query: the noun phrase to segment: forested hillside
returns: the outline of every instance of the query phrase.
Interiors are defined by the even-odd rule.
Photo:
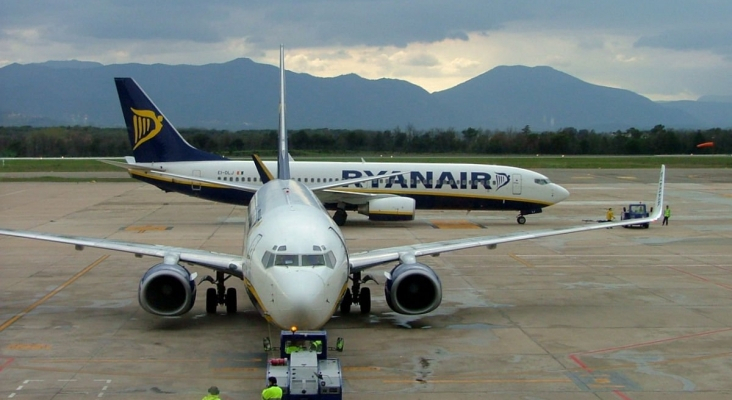
[[[674,130],[658,125],[649,130],[631,129],[606,133],[568,128],[553,132],[533,132],[528,125],[520,131],[481,130],[470,128],[459,132],[452,129],[421,131],[411,128],[380,131],[315,129],[290,131],[290,148],[293,156],[307,154],[383,153],[387,154],[408,153],[420,154],[451,153],[503,155],[647,155],[670,154],[732,154],[732,130],[722,129],[696,130]],[[97,128],[85,126],[44,128],[22,127],[0,127],[0,157],[118,157],[132,154],[125,129],[113,128]],[[188,129],[180,132],[191,145],[211,152],[232,157],[246,157],[253,153],[265,155],[275,153],[277,136],[276,130],[261,130],[229,131]],[[714,146],[698,148],[699,143],[713,142]]]

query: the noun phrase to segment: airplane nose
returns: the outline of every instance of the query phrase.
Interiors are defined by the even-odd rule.
[[[560,185],[554,184],[554,188],[553,193],[555,201],[555,203],[558,203],[568,198],[569,196],[569,191]]]
[[[283,328],[297,327],[299,329],[318,329],[329,320],[332,309],[325,300],[325,284],[323,280],[315,271],[303,269],[299,270],[292,270],[282,274],[277,274],[276,283],[280,288],[279,293],[275,298],[276,315],[272,315],[275,322]]]

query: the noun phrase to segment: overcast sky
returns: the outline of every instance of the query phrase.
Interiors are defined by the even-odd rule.
[[[732,1],[728,0],[395,0],[248,0],[244,1],[188,0],[163,1],[145,0],[0,0],[0,65],[74,59],[100,62],[104,64],[127,63],[201,64],[226,62],[242,56],[261,63],[277,65],[279,43],[286,45],[286,69],[323,77],[354,73],[371,80],[384,77],[408,80],[432,92],[449,88],[501,65],[547,65],[591,83],[631,90],[655,100],[695,99],[702,95],[732,95]]]

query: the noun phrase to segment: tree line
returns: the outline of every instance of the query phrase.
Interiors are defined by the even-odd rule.
[[[435,129],[420,131],[411,126],[382,131],[323,129],[290,130],[289,145],[293,155],[365,153],[382,154],[415,153],[419,154],[452,153],[506,155],[645,155],[670,154],[732,154],[732,129],[677,130],[658,125],[648,130],[630,129],[605,133],[573,128],[564,128],[556,131],[534,132],[527,126],[520,130],[486,130],[469,128],[459,132],[453,129]],[[43,128],[23,126],[19,127],[0,127],[0,157],[117,157],[132,154],[125,128],[100,128],[85,126],[51,127]],[[180,132],[190,144],[203,150],[231,157],[246,157],[253,153],[268,155],[275,154],[277,146],[277,132],[273,130],[258,130],[230,131],[195,129],[185,129]],[[715,146],[698,148],[697,144],[713,142]]]

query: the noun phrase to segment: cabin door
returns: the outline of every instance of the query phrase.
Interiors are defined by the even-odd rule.
[[[199,182],[197,182],[193,181],[191,186],[193,191],[199,191],[201,190],[201,186]],[[193,170],[193,177],[198,178],[202,177],[201,176],[201,171],[199,170]]]
[[[521,175],[517,174],[513,174],[512,177],[512,191],[514,195],[520,195],[522,191],[522,179]]]

